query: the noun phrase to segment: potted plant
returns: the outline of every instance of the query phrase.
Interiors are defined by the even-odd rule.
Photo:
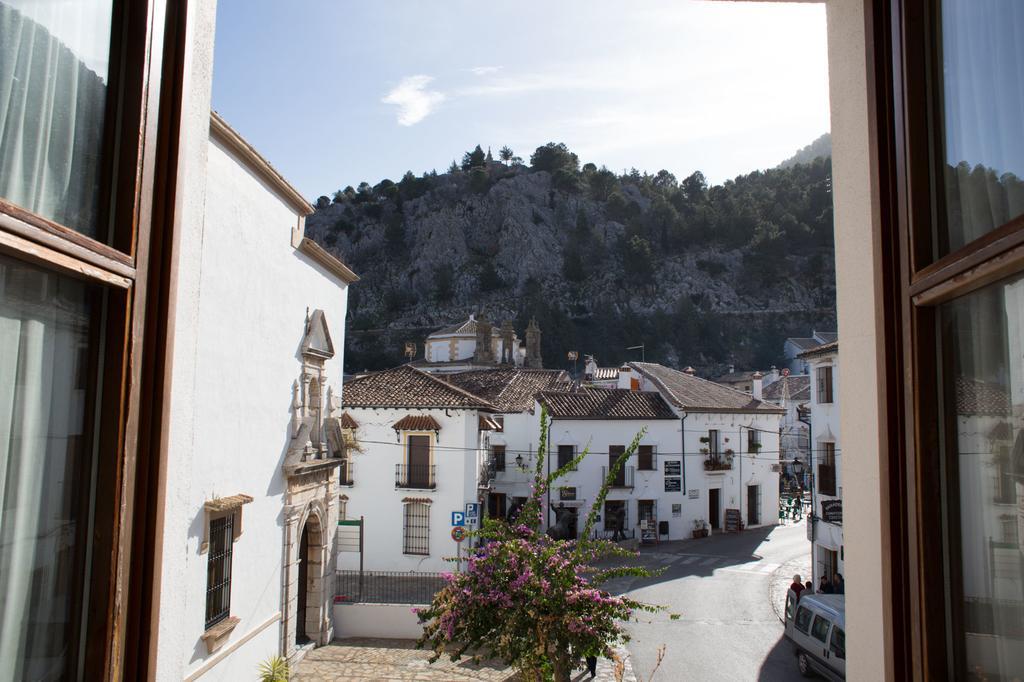
[[[696,519],[694,522],[694,527],[692,533],[693,538],[701,538],[709,536],[709,530],[706,523],[703,519]]]

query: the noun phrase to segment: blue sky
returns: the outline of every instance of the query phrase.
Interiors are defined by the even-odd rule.
[[[640,3],[568,0],[556,2],[380,1],[375,2],[222,0],[218,4],[213,107],[310,199],[363,180],[398,179],[406,171],[442,170],[478,143],[495,151],[507,144],[525,160],[539,144],[562,140],[582,159],[620,171],[631,166],[652,172],[665,168],[681,178],[699,169],[714,183],[754,169],[773,166],[829,129],[825,10],[817,4],[651,1]]]

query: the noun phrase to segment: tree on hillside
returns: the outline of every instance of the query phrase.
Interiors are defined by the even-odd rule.
[[[486,155],[479,144],[471,151],[465,152],[462,161],[461,167],[463,171],[469,171],[474,168],[481,168],[485,166]]]
[[[318,210],[328,208],[326,207],[330,206],[331,200],[327,196],[323,195],[318,197],[315,205]]]
[[[550,142],[545,145],[538,147],[530,158],[530,164],[533,170],[553,172],[560,169],[574,173],[578,172],[579,162],[578,156],[570,151],[564,143],[556,143]]]
[[[633,235],[626,243],[622,254],[624,270],[631,280],[640,283],[649,283],[653,278],[652,250],[648,240],[638,235]]]
[[[617,186],[618,180],[613,172],[605,167],[602,167],[591,175],[588,176],[588,180],[591,197],[598,201],[606,201]]]
[[[499,151],[499,157],[502,162],[508,164],[510,163],[514,155],[514,153],[512,149],[506,145],[502,147]]]

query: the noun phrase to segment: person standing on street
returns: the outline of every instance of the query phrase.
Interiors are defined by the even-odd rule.
[[[833,594],[834,590],[832,584],[829,580],[828,575],[822,575],[820,581],[819,586],[817,592],[820,594]]]
[[[813,594],[814,592],[813,585],[812,583],[809,579],[805,584],[805,588],[806,594]]]
[[[845,594],[845,582],[841,574],[837,572],[834,574],[833,581],[833,589],[835,594]]]
[[[793,576],[793,581],[789,587],[796,595],[797,601],[801,597],[801,593],[805,588],[803,584],[801,576],[797,574]]]

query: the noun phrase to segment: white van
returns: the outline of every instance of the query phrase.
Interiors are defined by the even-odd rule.
[[[785,613],[785,636],[794,644],[797,661],[801,674],[809,678],[816,673],[830,680],[845,680],[845,595],[821,594],[808,594],[799,598],[791,589],[787,594]]]

